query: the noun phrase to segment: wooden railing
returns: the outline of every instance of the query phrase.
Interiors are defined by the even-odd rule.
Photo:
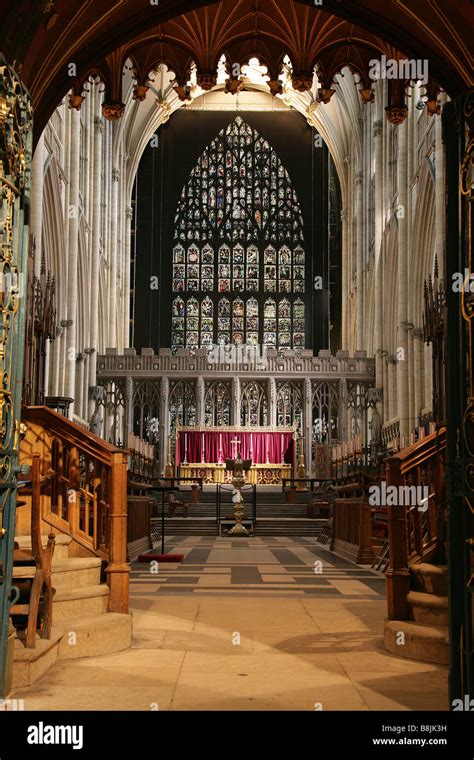
[[[368,497],[369,482],[366,477],[361,477],[358,482],[353,482],[337,485],[332,488],[336,495],[334,502],[334,516],[332,536],[330,548],[354,562],[361,564],[371,564],[374,558],[372,543],[372,511]]]
[[[387,572],[388,619],[404,620],[409,618],[407,596],[410,586],[410,563],[422,561],[444,563],[445,517],[444,461],[446,446],[446,429],[442,428],[411,446],[386,459],[386,487],[396,486],[396,491],[387,492],[387,502],[389,541],[389,566]]]
[[[21,445],[21,461],[30,463],[35,453],[40,454],[42,475],[50,476],[48,480],[49,486],[42,495],[42,519],[58,532],[70,535],[73,541],[72,551],[79,554],[84,552],[98,556],[107,561],[106,572],[110,589],[109,600],[109,612],[128,612],[129,567],[126,560],[127,538],[127,452],[112,445],[47,407],[24,407],[22,411],[22,422],[27,426]],[[17,528],[18,533],[28,533],[28,528],[19,521]],[[27,514],[20,510],[21,520],[26,519]]]
[[[129,495],[127,499],[127,511],[128,515],[127,526],[127,547],[128,557],[130,561],[134,561],[139,554],[147,552],[151,547],[151,515],[154,502],[152,498],[145,496]]]

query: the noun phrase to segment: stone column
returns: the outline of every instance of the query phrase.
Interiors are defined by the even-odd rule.
[[[390,356],[387,358],[388,362],[388,372],[389,394],[389,419],[392,420],[397,416],[397,360],[395,356]]]
[[[384,423],[388,421],[390,417],[389,414],[389,388],[388,365],[387,351],[382,351],[381,354],[382,360],[383,382],[383,421]]]
[[[407,120],[398,127],[398,164],[397,168],[398,180],[398,197],[397,201],[398,233],[398,301],[397,309],[398,337],[397,357],[399,360],[397,366],[397,410],[400,421],[400,435],[409,436],[409,410],[408,397],[409,393],[408,380],[408,335],[407,331],[408,287],[408,267],[407,219],[408,209],[407,176]]]
[[[338,435],[339,441],[344,442],[348,441],[350,436],[349,415],[348,403],[347,382],[345,378],[340,379],[339,409],[339,433]]]
[[[80,114],[73,108],[70,115],[71,120],[70,139],[70,170],[69,185],[70,189],[68,215],[68,264],[67,297],[66,359],[64,369],[64,395],[74,398],[76,393],[75,386],[77,346],[76,342],[78,299],[78,268],[77,264],[78,256],[78,230],[79,208],[79,167],[80,145]],[[74,403],[69,408],[70,418],[75,410]]]
[[[442,119],[441,115],[436,115],[431,118],[435,118],[435,146],[436,152],[435,171],[435,251],[437,255],[439,267],[439,275],[442,282],[444,277],[445,223],[445,154],[442,133]],[[439,93],[438,100],[442,106],[446,101],[446,93]]]
[[[128,446],[128,435],[133,432],[134,415],[133,400],[133,377],[129,374],[126,378],[125,391],[125,409],[124,432],[124,445],[126,449]],[[161,418],[160,420],[160,429],[162,425]]]
[[[39,138],[33,158],[31,178],[30,215],[30,232],[35,241],[35,249],[34,272],[38,278],[40,275],[42,252],[43,201],[44,185],[44,131]]]
[[[363,227],[364,212],[363,203],[363,183],[362,172],[358,172],[355,177],[356,213],[356,312],[356,350],[364,350],[364,307],[363,288],[364,266]]]
[[[117,344],[117,289],[118,285],[117,280],[118,256],[118,192],[120,173],[118,169],[114,168],[112,170],[111,226],[110,255],[110,281],[109,304],[109,341],[108,339],[109,347],[116,348]]]
[[[131,227],[133,214],[133,210],[131,206],[127,206],[125,210],[125,230],[124,253],[124,300],[124,328],[123,332],[124,338],[124,348],[130,346],[130,277],[131,255]]]
[[[239,426],[241,419],[241,396],[240,377],[233,377],[232,382],[232,426]]]
[[[93,176],[92,223],[91,248],[90,317],[90,345],[91,351],[88,370],[89,388],[96,385],[99,324],[99,283],[100,261],[101,213],[102,184],[101,180],[102,160],[102,136],[104,127],[102,118],[96,117],[94,121],[94,151]],[[89,400],[89,416],[92,416],[95,409],[95,401]]]
[[[386,372],[383,348],[383,252],[382,244],[383,214],[383,108],[379,91],[376,95],[376,106],[377,120],[373,125],[373,129],[375,160],[374,201],[374,252],[375,282],[374,305],[375,317],[374,336],[376,380],[375,384],[377,389],[382,389]],[[382,420],[385,416],[384,394],[378,394],[377,410]]]
[[[277,427],[277,410],[276,399],[277,395],[276,386],[276,382],[274,377],[268,377],[268,401],[269,405],[268,407],[269,413],[268,420],[270,427]]]
[[[303,399],[303,433],[305,436],[305,449],[306,469],[308,477],[313,477],[313,450],[312,429],[313,425],[312,418],[312,396],[311,379],[307,376],[304,380]]]
[[[349,265],[348,226],[349,215],[347,209],[342,209],[340,215],[342,226],[342,282],[341,284],[343,297],[342,298],[342,311],[341,315],[342,327],[342,334],[341,338],[343,351],[348,349],[348,336],[349,328],[348,324],[349,318],[349,311],[347,307],[349,300],[349,284],[350,280],[349,273]]]
[[[203,427],[205,424],[205,387],[204,380],[202,376],[198,376],[196,383],[197,414],[197,425]]]

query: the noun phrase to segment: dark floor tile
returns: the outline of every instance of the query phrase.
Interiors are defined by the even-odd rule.
[[[231,567],[231,582],[232,586],[235,584],[264,584],[260,572],[256,566],[243,566],[235,566]]]
[[[193,548],[187,555],[183,561],[183,564],[187,564],[191,563],[199,565],[205,565],[208,559],[211,549],[203,548]]]
[[[287,549],[271,549],[272,553],[278,562],[283,565],[303,565],[307,564],[302,560],[297,557],[294,553]]]

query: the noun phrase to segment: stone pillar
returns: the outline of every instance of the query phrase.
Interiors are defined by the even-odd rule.
[[[313,475],[313,449],[312,430],[313,426],[312,415],[312,394],[311,379],[307,376],[304,380],[303,401],[303,433],[305,437],[305,460],[307,476],[311,478]]]
[[[276,382],[274,377],[268,377],[268,402],[269,404],[268,409],[269,413],[268,418],[269,425],[272,427],[277,427],[277,397]]]
[[[78,299],[78,268],[77,264],[78,254],[79,187],[80,126],[80,115],[75,109],[71,109],[70,117],[71,121],[70,138],[70,171],[68,219],[68,265],[67,288],[67,318],[66,341],[66,353],[64,369],[64,395],[74,398],[76,393],[75,386],[77,346],[76,344]],[[69,409],[70,418],[75,410],[73,402]]]
[[[397,360],[395,356],[390,356],[387,358],[388,362],[388,372],[389,394],[389,419],[392,420],[397,416]]]
[[[363,220],[364,218],[363,197],[363,183],[362,172],[358,172],[356,176],[356,258],[356,350],[364,350],[364,320],[365,316],[364,311],[363,284],[364,272]]]
[[[203,427],[205,424],[205,387],[204,380],[202,376],[198,376],[196,383],[197,414],[197,425]]]
[[[348,403],[347,382],[345,378],[341,378],[340,382],[339,405],[339,436],[338,434],[339,441],[345,442],[349,440],[350,435],[349,416]]]
[[[398,132],[398,197],[397,201],[398,235],[398,303],[397,307],[398,339],[397,356],[399,360],[397,366],[397,410],[400,421],[400,435],[408,436],[409,430],[408,344],[407,324],[408,294],[408,253],[407,230],[408,201],[407,184],[407,120],[397,128]]]
[[[376,380],[375,384],[378,389],[383,389],[385,370],[385,363],[383,351],[383,248],[382,244],[383,214],[383,104],[381,103],[380,92],[376,92],[376,110],[377,120],[373,125],[374,150],[375,154],[374,203],[374,248],[375,282],[374,305],[375,316],[374,337]],[[385,411],[384,394],[380,393],[376,404],[377,410],[382,420],[384,419]]]
[[[347,209],[342,209],[340,215],[342,226],[342,279],[342,312],[341,316],[342,326],[341,336],[342,350],[348,350],[349,316],[348,304],[349,300],[349,284],[350,280],[349,273],[349,264],[348,223],[349,215]]]
[[[128,434],[133,433],[134,421],[133,394],[134,390],[133,385],[133,378],[130,374],[126,379],[125,406],[124,442],[124,446],[128,447]],[[162,427],[162,421],[160,418],[160,430]],[[161,415],[161,408],[160,413]]]
[[[30,234],[34,237],[35,243],[35,249],[34,272],[37,277],[40,276],[42,252],[43,201],[44,185],[44,131],[39,138],[33,158],[31,178],[30,215]]]
[[[444,280],[445,248],[445,184],[446,180],[445,163],[445,154],[442,133],[442,120],[441,115],[436,115],[431,118],[435,118],[435,148],[436,152],[435,167],[435,249],[438,260],[440,281]],[[447,98],[445,93],[441,92],[438,97],[438,100],[441,105],[445,104]]]
[[[93,173],[92,221],[91,250],[90,315],[90,347],[91,351],[88,370],[89,388],[96,385],[99,324],[99,283],[100,261],[101,213],[102,184],[101,180],[102,158],[102,136],[104,127],[102,118],[96,117],[94,121],[94,150]],[[94,400],[89,400],[89,416],[91,417],[95,409],[95,404]]]
[[[118,258],[118,192],[120,173],[118,169],[112,168],[111,226],[110,255],[110,278],[109,285],[110,289],[109,296],[109,339],[108,341],[109,347],[117,348],[117,290],[118,284],[117,280]]]
[[[130,345],[130,277],[131,255],[131,227],[133,214],[133,210],[131,206],[127,206],[125,210],[125,230],[124,253],[124,300],[124,327],[123,332],[125,349]]]
[[[240,426],[241,416],[241,396],[240,377],[233,377],[232,382],[232,425],[236,426]]]
[[[377,100],[378,121],[374,122],[375,159],[374,206],[375,211],[374,224],[375,281],[374,307],[375,313],[374,338],[375,358],[375,384],[377,388],[381,387],[383,380],[383,357],[380,353],[383,349],[383,268],[382,245],[383,213],[383,124],[381,114],[380,96]]]
[[[387,351],[382,351],[381,354],[382,359],[383,381],[383,423],[387,422],[389,419],[389,388],[388,365]]]

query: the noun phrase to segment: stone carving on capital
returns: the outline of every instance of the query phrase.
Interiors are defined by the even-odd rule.
[[[386,115],[388,122],[394,125],[398,126],[402,124],[406,119],[408,115],[408,107],[405,105],[398,105],[386,107]]]
[[[123,102],[110,100],[111,101],[104,101],[102,104],[102,113],[104,117],[109,121],[115,121],[120,119],[123,117],[125,110],[125,105]]]

